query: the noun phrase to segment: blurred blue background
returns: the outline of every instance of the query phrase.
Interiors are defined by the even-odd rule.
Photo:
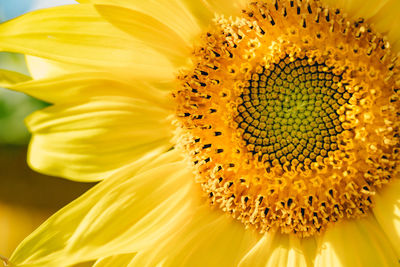
[[[73,4],[77,2],[70,0],[0,0],[0,16],[2,16],[4,20],[7,20],[15,17],[19,15],[27,12],[31,10],[49,7],[60,5],[69,4]]]

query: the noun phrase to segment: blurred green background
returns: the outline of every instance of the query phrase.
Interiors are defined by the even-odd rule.
[[[24,124],[24,118],[32,112],[49,105],[23,94],[0,88],[0,254],[9,257],[19,242],[42,223],[46,218],[90,188],[94,184],[77,183],[58,178],[41,175],[30,170],[26,163],[27,146],[30,136]],[[74,0],[0,0],[0,21],[5,21],[31,10],[64,4],[74,3]],[[0,53],[0,67],[6,69],[28,74],[23,55],[7,53]]]
[[[29,140],[29,134],[24,124],[24,118],[29,114],[35,110],[45,107],[47,104],[30,97],[24,94],[0,88],[0,144],[15,145],[26,145]],[[24,61],[24,57],[18,54],[4,53],[0,53],[0,68],[12,70],[21,72],[28,75]]]

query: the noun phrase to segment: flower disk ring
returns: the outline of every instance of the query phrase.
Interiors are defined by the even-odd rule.
[[[304,1],[274,0],[251,2],[239,17],[231,18],[217,17],[212,29],[203,35],[201,43],[192,54],[193,69],[184,71],[178,76],[181,86],[173,93],[177,104],[177,135],[193,165],[197,181],[212,203],[244,223],[263,232],[273,229],[306,237],[325,230],[328,225],[344,219],[358,218],[365,215],[373,205],[375,192],[399,174],[400,74],[399,60],[391,52],[390,45],[383,36],[373,30],[363,19],[351,20],[338,9],[329,9],[316,0]]]

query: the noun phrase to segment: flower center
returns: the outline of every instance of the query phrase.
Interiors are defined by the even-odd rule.
[[[267,166],[283,165],[290,168],[303,164],[308,168],[312,162],[317,162],[317,157],[326,158],[329,152],[337,149],[336,139],[343,131],[339,118],[338,109],[349,100],[351,96],[343,87],[339,88],[338,84],[342,79],[340,75],[335,75],[324,62],[320,64],[306,57],[294,59],[287,55],[277,63],[271,64],[268,68],[262,67],[260,73],[254,73],[239,98],[238,114],[235,120],[238,124],[238,128],[246,142],[246,148]]]
[[[373,205],[373,195],[393,178],[399,175],[400,77],[399,63],[384,38],[373,30],[361,19],[356,21],[347,19],[340,11],[324,7],[317,0],[303,1],[256,1],[249,4],[240,17],[226,19],[218,16],[212,29],[203,35],[201,44],[194,50],[193,69],[184,71],[178,78],[182,86],[173,93],[177,103],[177,136],[193,165],[197,180],[212,203],[246,224],[264,232],[271,229],[306,237],[323,230],[336,221],[364,216]]]

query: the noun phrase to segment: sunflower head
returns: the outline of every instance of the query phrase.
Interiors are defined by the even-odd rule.
[[[174,93],[176,101],[181,140],[194,167],[197,179],[210,201],[247,225],[255,226],[261,233],[273,228],[285,233],[294,233],[305,237],[325,229],[330,224],[343,219],[364,216],[372,206],[375,192],[399,173],[399,88],[400,68],[388,42],[361,19],[351,21],[338,9],[330,9],[318,1],[254,1],[236,18],[217,17],[212,27],[202,37],[201,43],[193,53],[193,68],[185,71],[178,77],[182,84]]]
[[[78,0],[79,4],[35,11],[0,25],[0,50],[27,54],[34,79],[0,69],[0,85],[38,97],[53,105],[31,115],[26,121],[32,134],[28,160],[31,167],[47,174],[82,181],[99,181],[92,189],[57,213],[21,243],[7,263],[13,266],[75,266],[79,264],[99,266],[396,266],[400,255],[400,209],[399,192],[400,62],[397,54],[400,48],[400,20],[395,11],[400,9],[399,0],[151,0]]]

